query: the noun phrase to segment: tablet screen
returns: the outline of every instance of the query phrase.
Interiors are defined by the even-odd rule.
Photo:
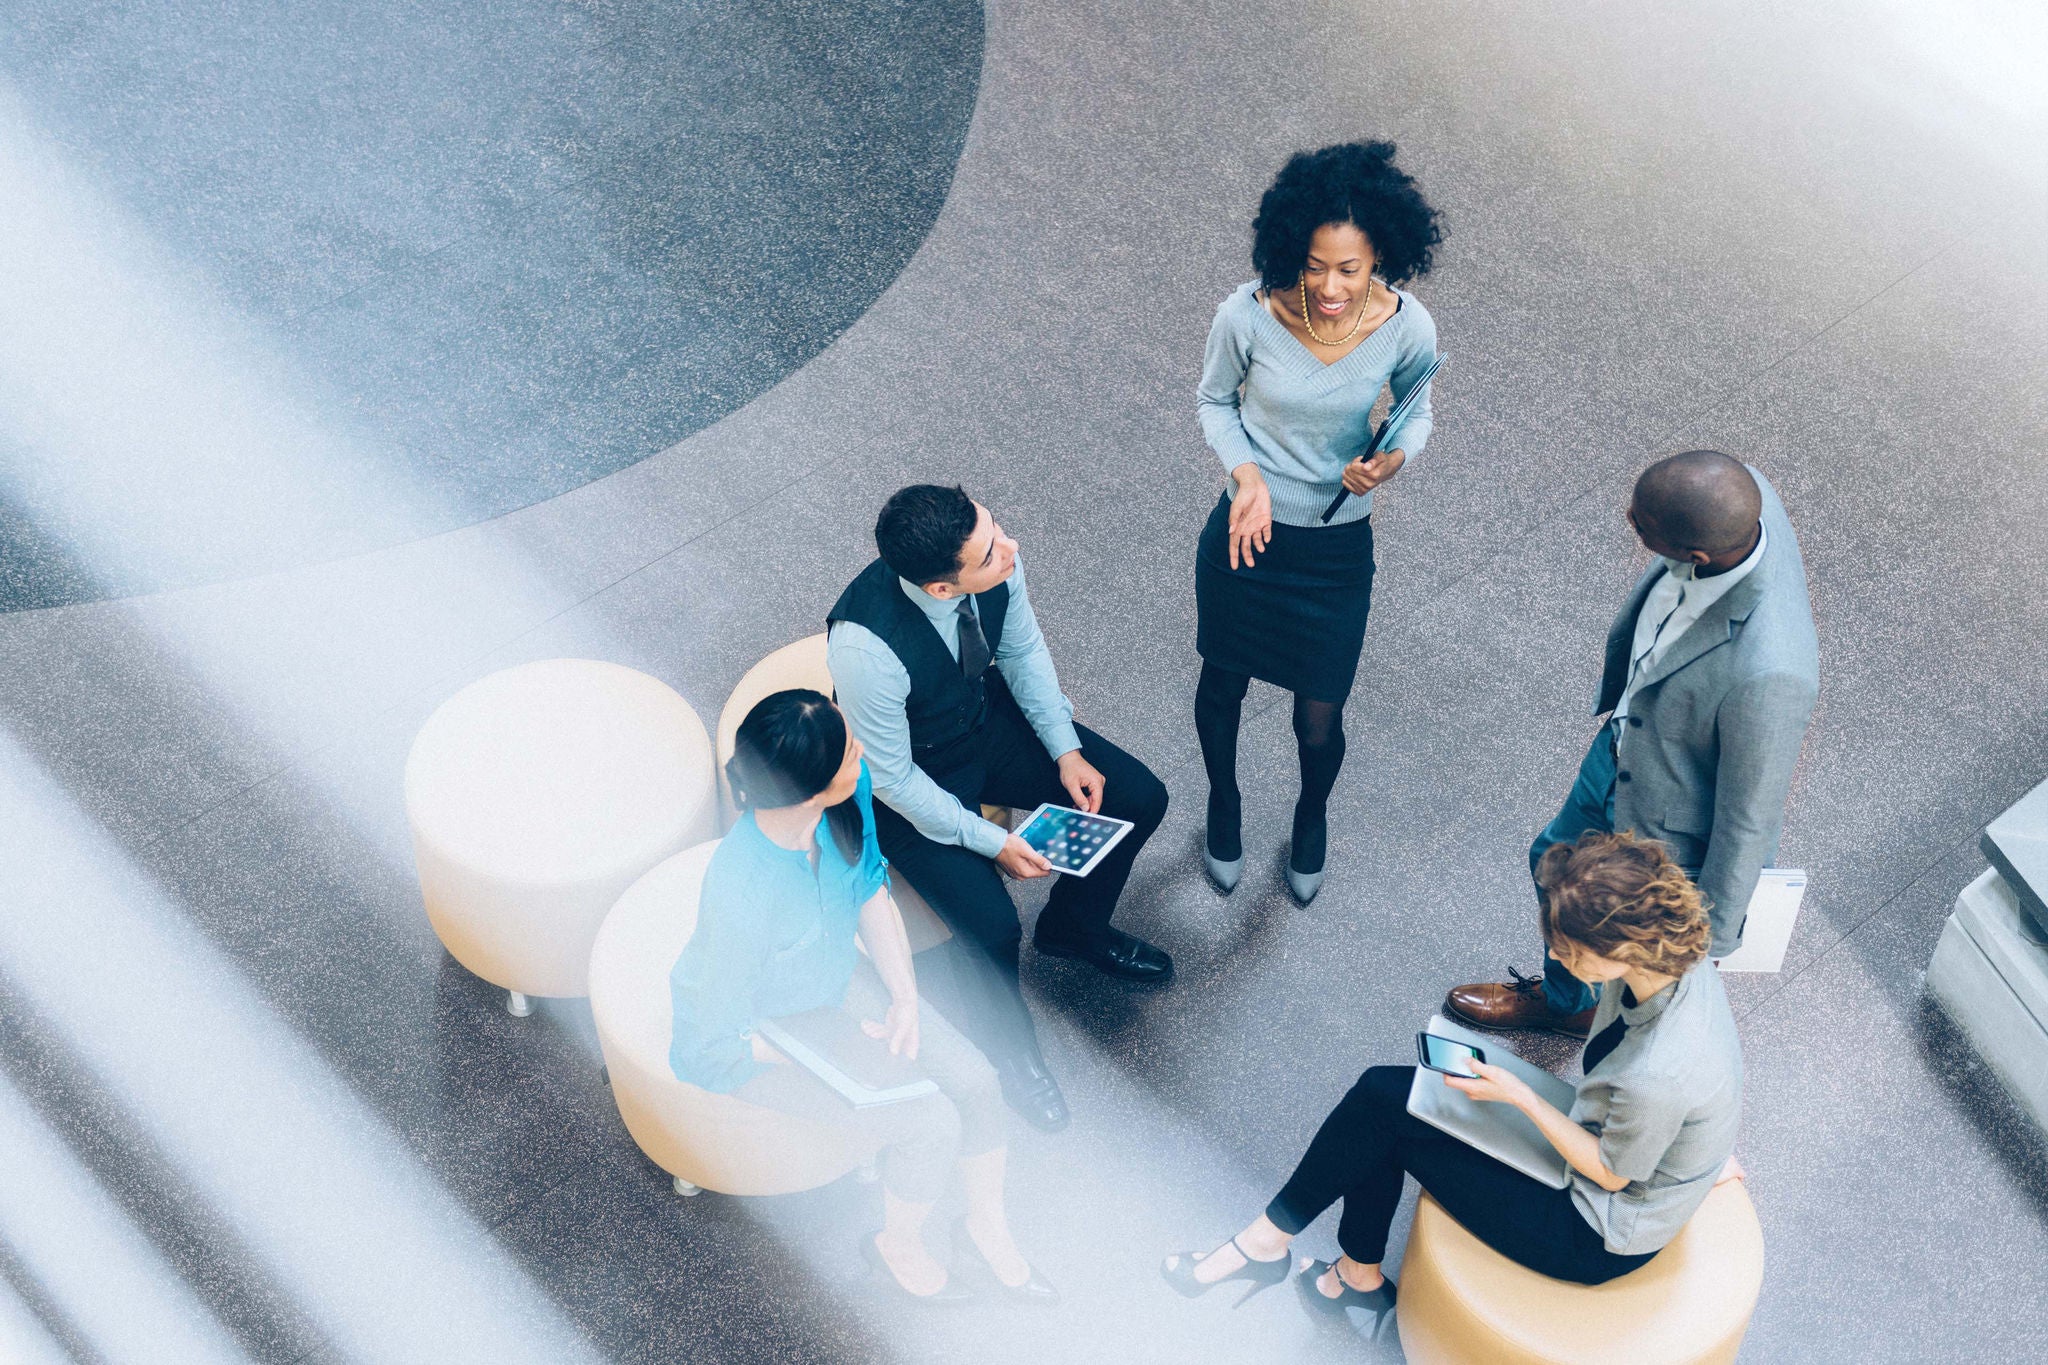
[[[1071,875],[1086,875],[1132,827],[1131,823],[1047,803],[1039,807],[1016,832],[1021,839],[1048,859],[1056,870]]]

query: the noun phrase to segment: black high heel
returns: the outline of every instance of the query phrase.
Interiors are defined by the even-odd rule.
[[[873,1236],[863,1236],[860,1240],[860,1250],[878,1287],[894,1298],[918,1304],[958,1304],[972,1300],[975,1296],[957,1282],[957,1278],[950,1273],[940,1288],[931,1294],[917,1294],[905,1288],[888,1266]]]
[[[1184,1297],[1195,1298],[1222,1284],[1236,1280],[1253,1281],[1253,1286],[1240,1297],[1235,1306],[1239,1307],[1259,1293],[1286,1278],[1291,1264],[1291,1257],[1284,1253],[1270,1262],[1254,1259],[1233,1236],[1228,1243],[1243,1257],[1245,1265],[1208,1283],[1194,1279],[1194,1271],[1204,1258],[1193,1252],[1185,1252],[1166,1259],[1161,1266],[1162,1275],[1173,1288]]]
[[[1374,1316],[1368,1335],[1375,1340],[1379,1338],[1392,1318],[1396,1306],[1397,1286],[1391,1278],[1383,1275],[1381,1284],[1371,1291],[1360,1291],[1345,1283],[1340,1273],[1336,1276],[1341,1292],[1333,1298],[1324,1294],[1317,1285],[1324,1273],[1335,1273],[1333,1262],[1312,1260],[1296,1278],[1296,1286],[1310,1312],[1337,1323],[1345,1323],[1348,1309],[1355,1307],[1372,1312]]]

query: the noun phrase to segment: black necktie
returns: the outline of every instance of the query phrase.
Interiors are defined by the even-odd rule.
[[[972,604],[972,598],[962,597],[957,608],[959,623],[959,661],[963,675],[969,679],[978,679],[988,667],[991,659],[991,652]]]
[[[1614,1020],[1585,1046],[1582,1061],[1583,1071],[1589,1074],[1622,1042],[1626,1029],[1626,1020],[1618,1014]]]

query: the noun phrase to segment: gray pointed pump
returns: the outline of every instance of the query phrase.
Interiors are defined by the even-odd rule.
[[[1216,889],[1226,895],[1230,894],[1238,884],[1242,875],[1244,864],[1243,856],[1228,861],[1220,859],[1204,849],[1204,865],[1207,876]]]
[[[1324,870],[1307,873],[1298,871],[1290,865],[1285,870],[1286,882],[1291,893],[1301,905],[1306,906],[1313,901],[1319,891],[1325,876]]]

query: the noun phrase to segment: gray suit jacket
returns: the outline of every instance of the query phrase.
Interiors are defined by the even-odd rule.
[[[1761,871],[1776,855],[1790,782],[1817,695],[1817,640],[1797,537],[1774,488],[1752,467],[1762,495],[1768,546],[1761,562],[1671,645],[1635,695],[1617,746],[1616,825],[1665,842],[1682,865],[1699,868],[1698,883],[1711,907],[1714,955],[1723,956],[1740,944],[1743,920]],[[1611,712],[1624,691],[1637,615],[1662,568],[1661,562],[1643,576],[1609,630],[1603,679],[1594,714]]]

